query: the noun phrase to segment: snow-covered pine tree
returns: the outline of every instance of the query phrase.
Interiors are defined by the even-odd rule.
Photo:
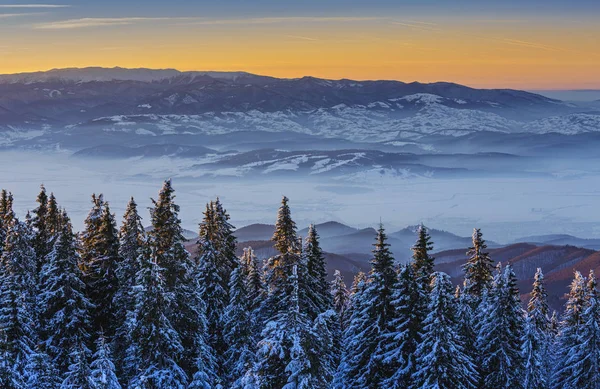
[[[12,194],[8,192],[4,189],[0,193],[0,256],[3,250],[7,234],[10,227],[15,216],[12,208],[13,202],[13,198]]]
[[[423,291],[427,291],[430,286],[430,278],[434,271],[434,257],[430,253],[433,249],[433,243],[426,227],[422,224],[418,227],[417,234],[418,238],[412,249],[413,253],[412,260],[412,265],[414,268],[414,273]]]
[[[122,388],[117,378],[115,366],[112,360],[110,348],[103,334],[100,333],[95,343],[96,349],[92,358],[91,369],[91,380],[93,384],[93,389],[120,389]]]
[[[339,270],[335,270],[334,274],[334,278],[331,284],[331,293],[333,301],[334,310],[335,310],[338,316],[340,323],[340,328],[344,330],[347,322],[347,318],[346,313],[348,309],[350,302],[350,293],[348,290],[341,273]]]
[[[427,301],[427,296],[422,291],[414,272],[414,267],[411,263],[400,267],[398,275],[398,281],[393,291],[392,301],[395,311],[395,315],[390,324],[392,331],[385,335],[387,341],[382,344],[382,355],[385,366],[386,376],[383,386],[392,389],[406,388],[410,386],[416,368],[414,358],[417,347],[420,342],[423,317],[423,300]]]
[[[61,383],[60,376],[51,359],[43,349],[43,345],[38,345],[33,353],[29,356],[27,365],[25,371],[25,388],[30,389],[57,389]]]
[[[140,269],[137,274],[135,291],[136,295],[136,313],[131,336],[131,343],[128,350],[128,362],[125,370],[132,373],[128,387],[185,389],[188,382],[186,374],[178,362],[184,350],[179,335],[172,324],[167,314],[173,295],[166,290],[167,271],[159,265],[159,255],[155,246],[144,250],[140,258]]]
[[[115,309],[116,332],[112,342],[120,375],[124,375],[122,371],[122,367],[126,358],[125,353],[130,342],[130,335],[135,315],[135,294],[134,290],[136,275],[139,270],[139,263],[138,258],[142,253],[146,238],[142,222],[137,210],[137,204],[132,197],[127,206],[119,233],[119,255],[120,261],[117,266],[116,274],[118,282],[118,288],[113,298],[113,305]]]
[[[82,341],[77,341],[73,347],[69,355],[70,359],[70,363],[68,367],[68,370],[62,383],[59,389],[96,389],[95,385],[92,379],[90,367],[87,359],[88,357],[89,350],[84,346]]]
[[[567,378],[562,384],[561,388],[593,389],[600,388],[600,302],[598,299],[597,280],[593,270],[591,270],[588,279],[584,308],[581,314],[581,327],[577,335],[575,343],[570,345],[566,353],[565,367],[567,367],[570,373]]]
[[[11,368],[15,380],[21,382],[28,358],[32,351],[37,338],[36,318],[36,286],[35,282],[36,272],[36,259],[35,252],[32,247],[33,233],[27,225],[14,218],[8,227],[3,253],[0,258],[0,331],[3,335],[0,346],[5,352],[4,357]]]
[[[392,373],[386,368],[385,357],[389,334],[396,330],[391,326],[396,316],[395,308],[393,302],[393,295],[397,281],[393,256],[389,249],[384,228],[381,224],[377,233],[375,246],[371,263],[371,269],[365,291],[360,296],[361,302],[356,305],[362,312],[354,313],[351,323],[345,334],[346,359],[344,363],[345,375],[345,384],[349,388],[355,387],[368,388],[379,388],[382,384]],[[351,347],[357,347],[361,350],[347,350]],[[348,339],[347,335],[353,335],[354,339]]]
[[[548,314],[547,294],[544,283],[544,277],[540,268],[538,268],[535,275],[533,286],[528,305],[522,342],[522,353],[524,361],[524,373],[522,383],[524,389],[529,389],[548,388],[550,383],[551,359],[549,356],[551,352],[550,346],[551,342],[551,338],[549,333],[550,325]]]
[[[81,235],[81,261],[80,266],[82,270],[89,299],[95,307],[91,313],[93,333],[104,331],[109,337],[113,336],[115,329],[115,314],[112,303],[114,295],[118,288],[117,269],[119,262],[119,241],[114,216],[110,211],[108,203],[104,201],[102,193],[97,196],[93,193],[92,198],[93,207],[85,221],[85,230]]]
[[[65,212],[61,217],[62,223],[62,228],[58,235],[52,251],[47,255],[41,276],[42,282],[38,305],[43,325],[43,334],[47,340],[47,350],[60,372],[65,372],[71,360],[70,353],[74,351],[79,352],[79,345],[89,340],[89,311],[94,307],[87,298],[85,292],[85,285],[82,279],[82,273],[78,266],[80,260],[75,235],[68,217]]]
[[[475,350],[475,346],[477,331],[475,328],[475,310],[473,309],[472,296],[465,293],[464,294],[465,286],[463,282],[463,288],[457,285],[455,292],[457,327],[457,332],[464,345],[464,352],[470,356],[473,362],[478,367],[478,361]]]
[[[579,342],[582,329],[584,323],[583,318],[583,312],[585,308],[587,290],[584,278],[579,271],[575,271],[573,280],[570,286],[570,290],[561,322],[559,324],[559,334],[557,340],[556,365],[553,375],[553,388],[560,389],[570,389],[570,379],[573,374],[573,367],[569,361],[569,352],[571,348]]]
[[[510,265],[506,265],[503,271],[499,263],[497,273],[494,278],[492,291],[489,304],[480,324],[476,347],[481,357],[481,378],[484,387],[489,388],[506,389],[519,388],[521,384],[523,375],[523,360],[521,354],[521,339],[523,331],[523,315],[519,292],[516,285],[516,277]]]
[[[41,185],[41,190],[37,197],[38,206],[32,212],[34,216],[32,217],[31,222],[36,234],[34,241],[34,247],[37,257],[37,273],[40,274],[44,260],[52,248],[50,244],[50,227],[48,224],[48,197],[44,185]]]
[[[313,320],[319,315],[333,308],[333,302],[327,279],[326,261],[322,250],[320,246],[319,237],[315,226],[310,224],[303,252],[307,270],[305,285],[307,296],[307,301],[309,304],[305,309],[310,319]]]
[[[224,208],[219,198],[217,198],[213,204],[216,229],[219,236],[217,250],[221,258],[219,271],[221,272],[221,278],[223,278],[225,282],[225,287],[228,288],[230,275],[234,268],[238,266],[239,262],[236,254],[237,240],[233,232],[235,228],[229,221],[230,220],[230,216]]]
[[[493,269],[493,262],[486,250],[487,246],[484,240],[480,229],[474,229],[472,240],[472,245],[467,252],[467,262],[463,268],[465,272],[465,286],[464,293],[475,297],[472,302],[477,303],[477,297],[480,297],[484,288],[489,288],[493,279],[492,273]]]
[[[423,323],[422,339],[415,352],[416,372],[413,377],[415,381],[412,388],[465,389],[476,388],[477,374],[471,358],[465,351],[460,337],[456,330],[457,324],[455,300],[453,294],[453,286],[447,273],[433,273],[431,285],[431,292],[429,297],[428,314]]]
[[[287,197],[283,197],[282,203],[279,209],[275,232],[272,239],[279,254],[266,260],[264,273],[266,288],[268,292],[261,309],[265,322],[257,350],[257,364],[254,370],[259,378],[262,389],[282,388],[288,381],[289,374],[285,371],[292,358],[291,350],[294,345],[294,333],[300,334],[305,353],[314,342],[314,337],[309,335],[310,327],[301,300],[305,295],[301,295],[300,282],[299,277],[306,274],[305,264],[302,260],[300,242],[297,236],[295,223],[292,219]],[[294,310],[298,305],[298,313]]]
[[[242,259],[241,257],[240,265],[246,269],[244,271],[247,276],[246,285],[248,296],[248,308],[251,314],[252,324],[252,332],[254,337],[258,339],[261,331],[264,319],[261,315],[261,309],[266,293],[263,281],[262,271],[262,267],[252,248],[250,247],[244,249]]]
[[[203,220],[200,224],[198,246],[198,255],[197,259],[199,292],[200,297],[210,309],[207,313],[208,335],[208,342],[215,351],[219,362],[219,366],[223,367],[223,357],[227,347],[223,337],[223,314],[229,301],[227,279],[223,278],[224,274],[222,258],[219,247],[224,248],[216,218],[216,211],[214,203],[208,203],[206,207]],[[224,370],[219,372],[223,374]]]
[[[239,389],[243,389],[242,382],[244,376],[246,372],[254,363],[254,349],[256,342],[253,332],[251,311],[249,309],[249,305],[248,292],[246,282],[248,276],[246,267],[240,265],[234,269],[231,275],[229,287],[230,293],[230,301],[225,310],[223,319],[224,327],[224,341],[229,346],[224,356],[224,363],[227,368],[227,380],[230,388]]]
[[[152,200],[154,206],[150,209],[152,229],[148,234],[148,244],[151,248],[152,257],[160,271],[160,276],[164,279],[160,286],[166,294],[171,297],[160,314],[164,314],[180,338],[183,349],[183,353],[178,356],[182,358],[178,363],[190,376],[193,372],[198,351],[197,342],[205,315],[198,293],[198,279],[195,270],[195,264],[184,245],[185,240],[179,217],[180,207],[174,202],[175,196],[171,181],[167,179],[161,189],[157,200]]]

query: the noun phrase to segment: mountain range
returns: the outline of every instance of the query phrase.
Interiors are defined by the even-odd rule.
[[[595,157],[600,141],[600,107],[561,101],[530,92],[505,89],[477,89],[446,82],[426,84],[419,82],[331,80],[309,77],[282,79],[241,72],[182,72],[175,70],[83,68],[0,76],[0,147],[6,150],[38,150],[67,152],[78,158],[138,159],[175,158],[193,161],[186,165],[186,174],[193,176],[234,177],[258,175],[262,177],[279,175],[345,177],[353,174],[386,175],[393,177],[448,177],[465,174],[516,174],[522,176],[541,174],[551,158]]]

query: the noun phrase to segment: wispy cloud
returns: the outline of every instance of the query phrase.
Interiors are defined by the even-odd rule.
[[[44,9],[53,8],[66,8],[71,7],[70,5],[58,4],[0,4],[0,8],[29,8],[27,9],[36,8],[46,8]]]
[[[285,37],[295,39],[309,41],[317,41],[320,39],[308,37],[304,36],[290,35],[285,35]]]
[[[37,15],[37,13],[0,13],[0,18],[5,18],[20,17],[33,15]]]
[[[437,24],[433,23],[422,22],[416,21],[392,21],[391,24],[410,28],[419,30],[435,32],[440,32],[443,30],[441,29],[433,26],[437,26]]]
[[[503,42],[507,44],[520,46],[538,49],[550,51],[563,51],[564,49],[557,47],[542,44],[538,43],[512,39],[503,39]]]
[[[128,25],[146,22],[161,21],[199,25],[260,24],[310,23],[343,23],[375,20],[380,19],[375,17],[282,17],[260,18],[230,19],[213,19],[197,17],[121,17],[119,18],[87,18],[73,19],[43,23],[34,25],[34,29],[71,29],[97,27],[106,27],[120,25]]]

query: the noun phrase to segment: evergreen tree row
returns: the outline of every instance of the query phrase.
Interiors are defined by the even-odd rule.
[[[513,268],[492,262],[480,230],[474,230],[472,247],[468,250],[463,283],[458,287],[448,274],[434,271],[433,243],[425,226],[420,226],[410,263],[400,264],[394,260],[383,225],[377,230],[370,272],[357,274],[349,291],[339,270],[328,283],[326,262],[315,226],[310,226],[306,239],[299,236],[286,196],[282,199],[272,240],[277,254],[262,261],[247,247],[239,258],[231,218],[218,198],[207,204],[199,229],[199,240],[186,246],[172,182],[166,181],[150,208],[149,228],[145,229],[134,198],[129,201],[120,228],[104,196],[94,194],[83,232],[75,233],[67,213],[42,186],[35,209],[20,221],[12,210],[13,196],[4,190],[0,194],[0,387],[8,389],[228,389],[365,389],[386,388],[403,389],[448,388],[471,389],[557,389],[600,388],[600,309],[596,277],[592,271],[586,278],[576,271],[562,318],[549,310],[542,271],[538,268],[528,304],[523,307]]]

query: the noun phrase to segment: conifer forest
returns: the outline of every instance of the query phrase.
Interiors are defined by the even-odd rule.
[[[456,286],[447,273],[435,271],[434,245],[425,225],[417,230],[410,263],[398,263],[390,249],[384,226],[380,225],[373,242],[370,273],[358,272],[352,280],[344,280],[339,270],[329,279],[317,229],[311,225],[306,236],[299,236],[288,199],[283,196],[272,241],[277,255],[260,261],[249,246],[237,256],[235,231],[224,205],[218,198],[205,206],[195,251],[187,249],[172,181],[165,181],[147,214],[132,197],[120,221],[102,195],[93,195],[83,231],[74,231],[69,215],[52,193],[41,187],[34,209],[25,215],[14,214],[12,193],[1,191],[0,205],[0,388],[10,389],[416,389],[600,389],[600,300],[596,275],[575,273],[562,312],[550,310],[542,269],[538,268],[528,301],[522,301],[512,266],[494,262],[480,229],[475,229],[466,257],[463,282]]]

